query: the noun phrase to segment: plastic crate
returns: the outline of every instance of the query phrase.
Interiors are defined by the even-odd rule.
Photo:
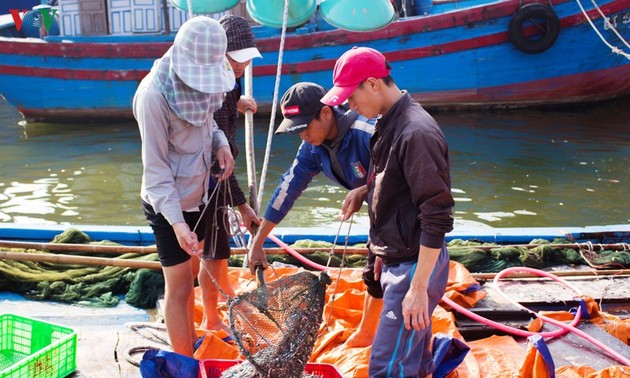
[[[1,314],[0,319],[0,378],[56,378],[65,377],[76,370],[76,359],[77,333],[69,328],[37,320],[10,314]]]
[[[199,378],[220,378],[222,372],[237,364],[243,362],[239,360],[204,359],[200,361],[200,371]],[[333,365],[316,363],[307,363],[305,369],[305,373],[323,378],[344,378]]]

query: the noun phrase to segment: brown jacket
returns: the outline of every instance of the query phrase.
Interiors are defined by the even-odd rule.
[[[417,260],[420,244],[433,248],[441,248],[444,242],[444,235],[453,229],[452,209],[454,202],[451,192],[450,167],[447,143],[442,132],[437,123],[409,94],[405,94],[377,123],[375,132],[371,140],[373,165],[368,184],[368,198],[370,222],[370,248],[371,252],[382,257],[385,264],[389,265],[401,262]]]

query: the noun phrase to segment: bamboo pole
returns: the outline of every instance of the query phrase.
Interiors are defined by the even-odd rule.
[[[547,246],[558,249],[590,250],[626,250],[630,251],[630,244],[626,243],[601,244],[593,243],[565,243],[563,244],[528,244],[502,245],[498,244],[492,245],[480,245],[476,246],[458,245],[449,246],[448,249],[478,249],[486,251],[499,248],[522,248],[533,249],[542,246]]]
[[[72,252],[114,254],[131,253],[144,254],[157,253],[156,246],[119,246],[105,245],[83,244],[53,243],[19,242],[14,241],[0,241],[0,248],[16,248],[25,249],[44,250],[54,252]],[[319,251],[330,252],[330,248],[294,248],[295,251],[301,254],[311,254]],[[367,254],[367,248],[351,248],[345,248],[345,254]],[[288,254],[288,252],[282,248],[264,248],[266,254]],[[239,255],[248,253],[246,248],[232,248],[231,253]],[[333,254],[340,254],[344,253],[344,247],[337,247],[333,249]]]
[[[0,248],[16,248],[42,250],[58,252],[73,252],[116,254],[127,253],[148,254],[157,252],[156,246],[137,246],[82,244],[56,243],[48,243],[5,241],[0,240]],[[603,250],[630,250],[630,246],[627,243],[603,244],[573,243],[575,244],[546,244],[554,248],[592,250],[596,249]],[[518,248],[522,247],[531,249],[540,245],[525,244],[525,245],[463,246],[452,246],[451,249],[459,249],[464,248],[473,249],[490,250],[498,248]],[[301,254],[310,254],[319,251],[330,252],[331,248],[294,248],[295,251]],[[345,249],[345,254],[367,254],[367,249],[363,247],[350,247]],[[281,248],[265,248],[266,254],[287,254],[288,252]],[[242,248],[232,248],[232,254],[246,254],[246,249]],[[344,247],[336,247],[332,249],[334,254],[340,254],[344,253]]]
[[[563,277],[590,277],[594,278],[607,277],[626,277],[630,276],[630,269],[617,269],[613,270],[575,270],[553,271],[551,273],[556,276]],[[533,278],[543,279],[548,280],[548,278],[540,277],[540,276],[525,272],[511,274],[502,280]],[[470,273],[476,280],[493,280],[498,273]]]
[[[92,257],[59,254],[41,253],[26,253],[18,252],[0,251],[0,259],[20,261],[49,262],[49,263],[91,265],[128,267],[136,269],[143,268],[159,270],[161,267],[160,263],[156,261],[147,261],[141,260]],[[581,277],[585,278],[589,277],[594,279],[604,277],[630,277],[630,269],[600,270],[592,270],[576,270],[554,271],[553,274],[560,277]],[[470,273],[477,280],[493,280],[498,273]],[[534,278],[540,279],[541,277],[525,272],[511,275],[503,280],[515,279]],[[285,253],[287,252],[279,248],[270,248],[265,250],[269,254],[276,254]],[[321,249],[313,248],[302,248],[302,254],[306,249],[311,253]],[[236,250],[241,253],[245,253],[245,248],[240,248]]]
[[[259,204],[257,194],[256,166],[255,161],[253,112],[248,109],[245,113],[245,141],[247,168],[248,190],[250,198],[250,205],[257,215],[259,213]],[[246,96],[253,97],[253,92],[252,77],[253,73],[252,64],[250,64],[245,68],[244,77],[244,93]]]
[[[6,241],[0,241],[0,248],[16,248],[27,249],[44,250],[58,252],[75,252],[94,253],[115,254],[130,253],[145,254],[156,253],[157,251],[156,246],[135,246],[82,244],[58,243],[44,243],[28,242]]]
[[[78,256],[70,255],[42,253],[26,253],[16,252],[0,251],[0,259],[20,261],[46,262],[60,264],[73,264],[88,265],[125,267],[137,269],[144,268],[158,270],[162,269],[160,263],[156,261],[150,261],[127,259],[122,259],[95,257]]]
[[[255,151],[254,144],[254,133],[253,112],[247,108],[245,115],[245,137],[246,155],[247,171],[249,202],[250,206],[254,211],[258,216],[260,206],[257,192],[258,188],[256,176]],[[244,94],[253,98],[253,61],[245,68],[244,77]],[[249,225],[252,231],[247,246],[251,246],[258,227],[256,224]],[[248,258],[247,253],[244,253],[245,257],[243,260],[243,267],[248,267]]]

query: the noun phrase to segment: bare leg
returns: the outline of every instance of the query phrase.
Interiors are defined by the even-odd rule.
[[[168,335],[174,352],[184,355],[193,357],[193,340],[194,328],[192,306],[194,300],[193,285],[193,277],[191,273],[191,262],[198,261],[194,258],[186,262],[173,266],[163,268],[165,279],[165,306],[164,317]]]
[[[375,298],[366,293],[362,318],[357,329],[353,333],[347,340],[345,344],[349,347],[363,347],[370,346],[372,343],[378,326],[380,314],[383,306],[383,299]]]
[[[224,323],[218,312],[218,305],[219,291],[216,285],[217,282],[224,293],[232,298],[236,294],[229,283],[228,270],[228,259],[221,260],[203,260],[202,263],[206,268],[202,267],[199,273],[199,282],[201,289],[203,304],[203,319],[201,325],[201,329],[212,330],[223,330],[231,334],[229,326]],[[209,276],[211,274],[215,281]]]

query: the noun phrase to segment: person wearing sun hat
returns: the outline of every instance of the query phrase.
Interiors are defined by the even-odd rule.
[[[367,200],[370,223],[367,271],[371,270],[383,290],[383,305],[377,330],[372,345],[368,373],[370,377],[412,376],[423,377],[431,375],[435,368],[430,347],[432,313],[444,293],[448,279],[449,259],[443,236],[453,229],[450,165],[447,142],[438,124],[432,116],[405,91],[399,90],[390,73],[391,68],[384,55],[377,50],[365,47],[355,47],[342,55],[336,62],[333,73],[333,88],[323,97],[322,102],[332,106],[348,101],[349,107],[366,117],[379,117],[371,143],[372,164],[366,187],[350,191],[341,209],[345,220]],[[365,281],[368,286],[374,282]]]
[[[213,113],[221,107],[226,92],[231,91],[235,84],[234,74],[225,56],[227,41],[224,29],[217,21],[200,15],[186,21],[177,32],[173,44],[163,56],[155,61],[151,70],[141,82],[133,98],[133,112],[140,131],[143,168],[141,191],[142,204],[145,216],[153,231],[160,261],[165,279],[165,323],[173,351],[186,356],[193,356],[193,344],[197,338],[193,321],[194,282],[199,266],[199,253],[203,248],[205,228],[201,215],[206,202],[213,155],[224,173],[217,178],[223,180],[231,175],[234,163],[227,139],[214,120]]]
[[[227,205],[238,209],[244,225],[251,231],[251,224],[260,224],[260,220],[255,212],[249,205],[235,175],[231,174],[226,185],[215,191],[215,182],[211,180],[209,188],[210,194],[215,194],[210,199],[206,213],[206,238],[201,263],[207,267],[201,268],[198,275],[203,305],[203,317],[199,327],[205,330],[231,332],[229,326],[224,323],[218,308],[219,288],[230,297],[236,296],[230,284],[228,273],[228,260],[231,255],[230,240],[230,232],[227,228]],[[242,95],[241,80],[245,70],[254,58],[261,58],[260,52],[256,49],[253,31],[245,18],[233,15],[225,15],[218,21],[225,31],[227,38],[226,58],[229,63],[236,78],[236,85],[228,91],[222,106],[214,115],[217,125],[226,135],[233,157],[237,157],[239,150],[236,140],[238,112],[244,113],[248,109],[255,113],[257,108],[254,98]],[[212,172],[218,172],[219,168],[215,163]]]
[[[290,87],[283,96],[280,102],[280,108],[284,118],[276,130],[276,134],[298,135],[303,141],[292,164],[282,176],[278,185],[268,203],[262,223],[249,250],[250,271],[257,264],[261,264],[264,269],[268,266],[263,248],[264,242],[275,226],[281,222],[307,187],[314,176],[322,173],[334,183],[349,190],[366,185],[368,168],[370,164],[369,141],[374,129],[373,122],[342,106],[330,106],[323,104],[320,100],[326,93],[326,89],[318,84],[309,82],[300,82]]]

